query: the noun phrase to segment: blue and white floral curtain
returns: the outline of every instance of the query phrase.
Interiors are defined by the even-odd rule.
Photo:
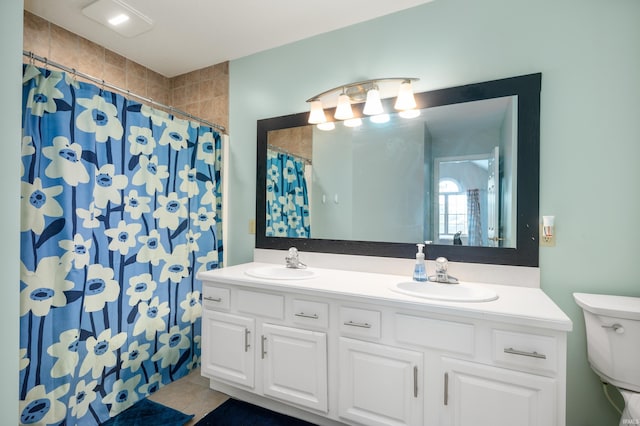
[[[305,163],[296,157],[269,149],[267,153],[267,187],[266,202],[267,206],[266,219],[266,236],[306,238],[310,237],[310,226],[308,192],[305,176]]]
[[[62,73],[25,65],[23,79],[23,113],[21,219],[20,425],[98,425],[199,365],[201,318],[201,283],[194,278],[197,271],[217,268],[221,263],[220,204],[221,136],[210,128],[178,119]]]

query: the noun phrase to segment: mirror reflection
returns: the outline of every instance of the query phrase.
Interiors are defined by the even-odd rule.
[[[330,130],[307,124],[308,113],[258,120],[256,219],[256,247],[280,249],[297,246],[300,250],[412,258],[416,242],[432,241],[427,258],[442,256],[455,261],[531,266],[538,266],[538,246],[540,74],[527,75],[416,94],[419,114],[411,118],[392,113],[387,116],[364,116],[361,105],[353,105],[357,120],[334,122]],[[387,112],[394,110],[388,99],[383,101]]]
[[[517,96],[510,96],[422,109],[416,117],[404,118],[397,114],[388,114],[382,122],[378,116],[363,118],[358,126],[351,127],[339,121],[332,130],[323,130],[314,124],[268,132],[266,200],[266,237],[310,238],[408,243],[425,240],[440,244],[498,247],[515,247],[514,220],[516,177],[513,172],[517,151],[517,137],[514,120],[517,115]]]

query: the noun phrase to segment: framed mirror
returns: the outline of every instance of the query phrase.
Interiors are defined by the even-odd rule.
[[[308,125],[308,112],[259,120],[257,126],[256,248],[287,249],[294,246],[303,251],[405,258],[414,258],[416,242],[431,241],[427,249],[427,258],[445,257],[451,261],[526,266],[538,266],[539,152],[541,74],[538,73],[415,94],[419,114],[411,119],[392,113],[377,122],[362,114],[362,104],[353,105],[354,114],[362,120],[358,127],[346,127],[344,122],[335,122],[333,130],[321,130],[315,125]],[[384,99],[384,111],[393,111],[392,99]],[[327,116],[333,116],[333,110],[327,110]]]

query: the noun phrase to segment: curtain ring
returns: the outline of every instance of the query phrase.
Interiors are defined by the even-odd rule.
[[[30,65],[34,65],[35,61],[35,56],[33,51],[29,52],[29,54],[30,62],[29,60]]]
[[[72,68],[73,81],[76,82],[77,82],[77,70],[74,68]]]

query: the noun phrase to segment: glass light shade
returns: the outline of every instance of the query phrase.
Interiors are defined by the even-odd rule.
[[[353,112],[351,106],[351,102],[349,96],[343,93],[339,96],[335,114],[334,117],[340,120],[345,120],[353,118]]]
[[[375,89],[370,89],[367,93],[366,102],[363,111],[364,114],[369,115],[376,115],[384,113],[383,107],[381,103],[379,91]]]
[[[408,119],[416,118],[417,117],[421,114],[420,110],[414,109],[410,109],[408,110],[404,110],[399,112],[398,115],[403,118]]]
[[[325,131],[330,131],[335,129],[335,125],[334,122],[326,122],[324,123],[319,123],[315,126],[320,130]]]
[[[360,118],[354,118],[346,120],[342,123],[347,127],[357,127],[362,125],[362,119]]]
[[[370,117],[370,121],[374,123],[380,124],[385,123],[390,121],[390,117],[389,114],[379,114]]]
[[[400,86],[398,94],[394,108],[397,110],[407,110],[416,108],[416,103],[413,92],[411,82],[412,81],[406,80]]]
[[[324,111],[322,103],[320,100],[310,101],[310,113],[308,123],[313,124],[325,123],[327,120]]]

